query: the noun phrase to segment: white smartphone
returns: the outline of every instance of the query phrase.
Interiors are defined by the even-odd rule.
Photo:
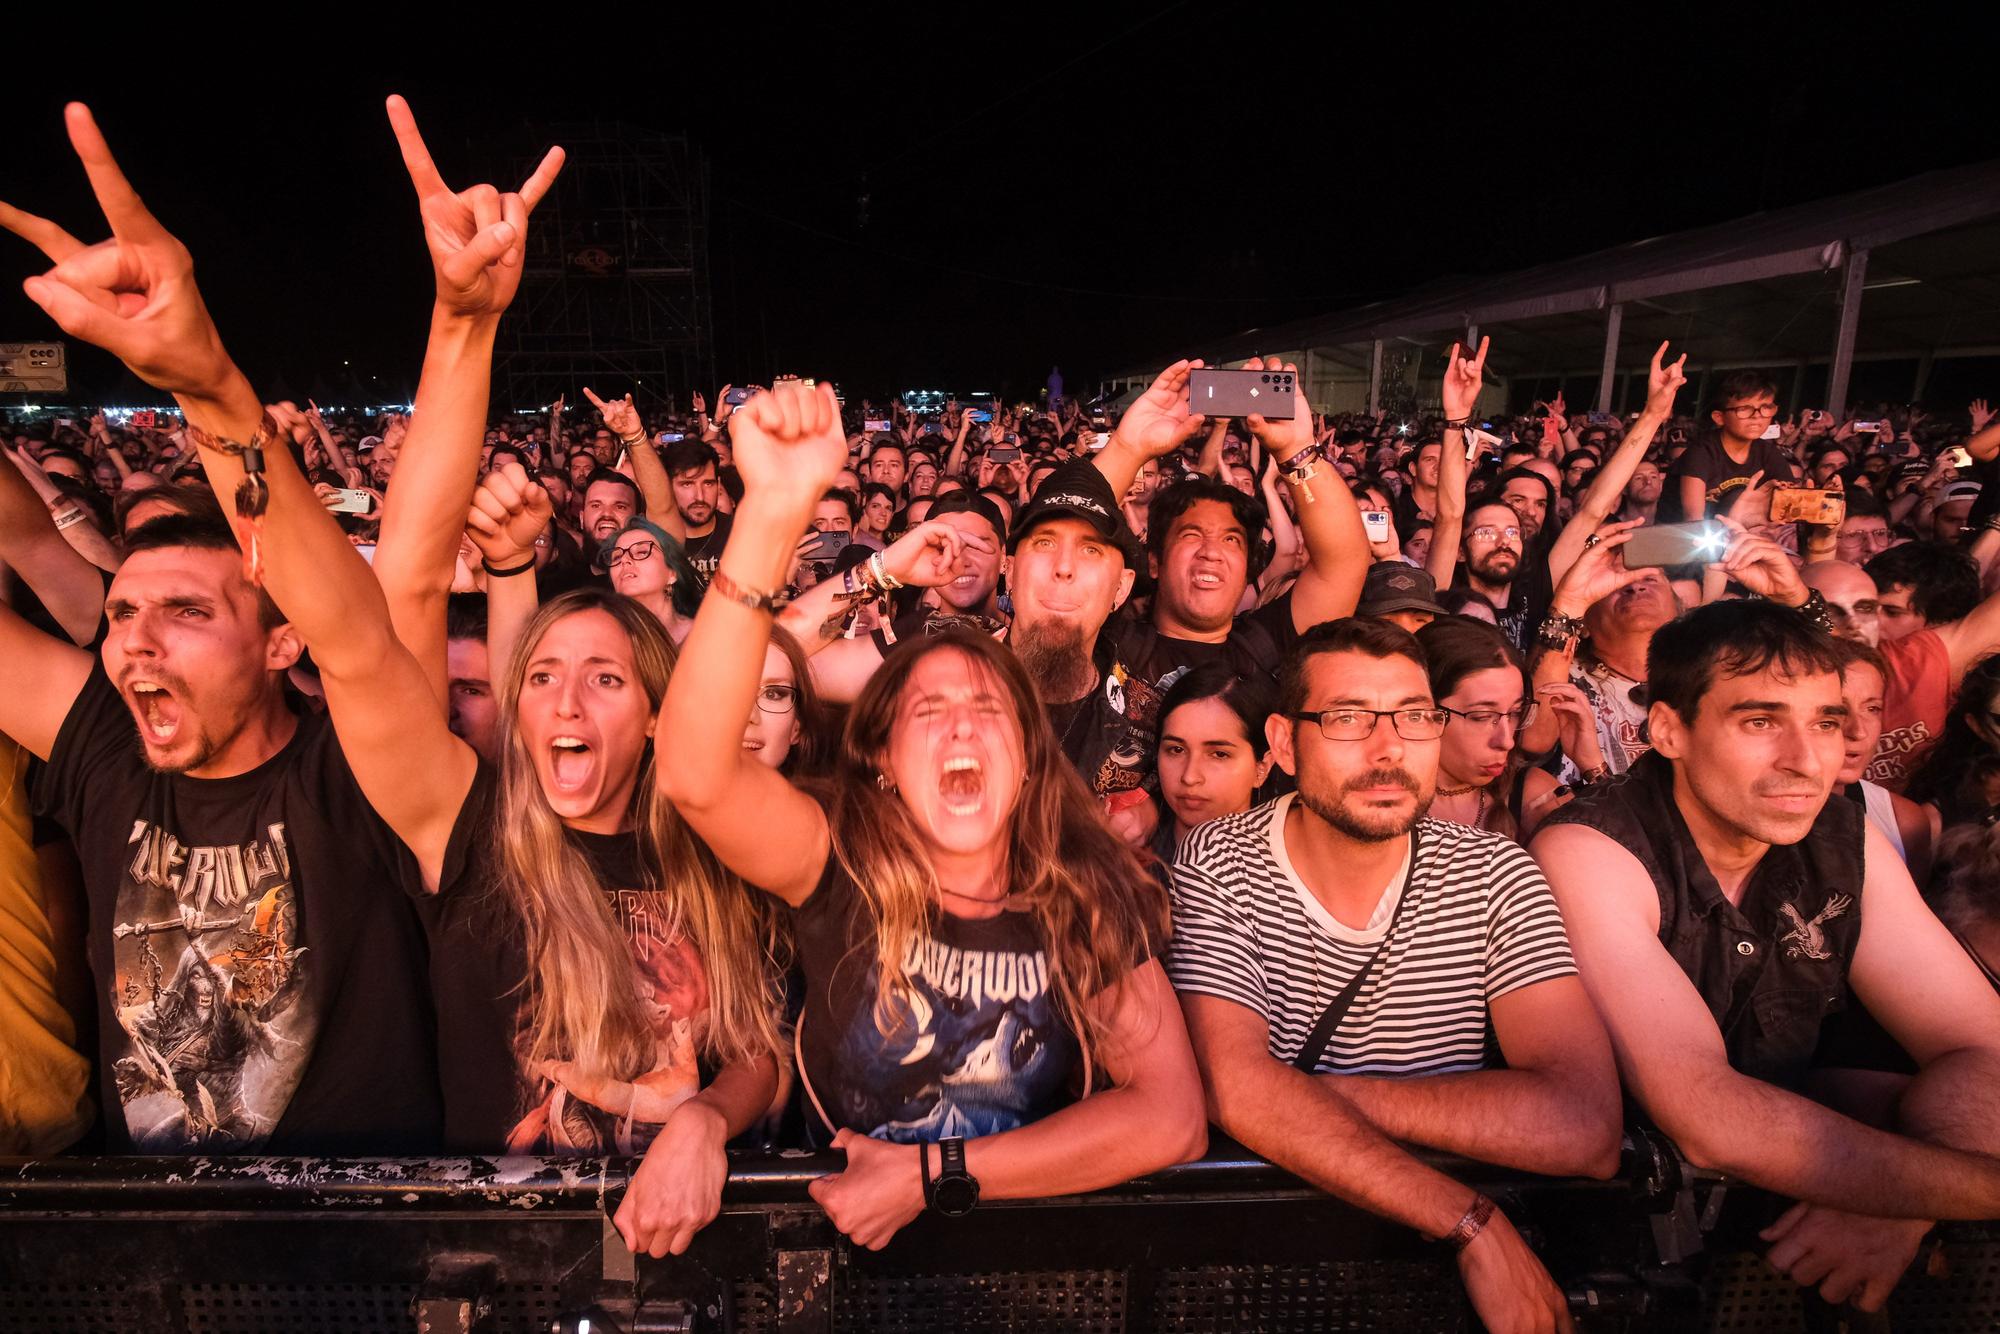
[[[1361,513],[1367,538],[1370,543],[1380,543],[1389,541],[1392,533],[1391,516],[1385,511],[1368,510]]]

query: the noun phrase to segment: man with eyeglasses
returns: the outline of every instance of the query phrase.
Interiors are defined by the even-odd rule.
[[[1477,506],[1466,517],[1458,586],[1477,594],[1491,605],[1500,628],[1517,649],[1525,650],[1534,627],[1540,624],[1545,606],[1529,604],[1542,601],[1527,596],[1534,586],[1527,583],[1517,597],[1516,582],[1522,572],[1524,548],[1529,536],[1517,511],[1510,505],[1495,501]]]
[[[1692,443],[1673,466],[1682,521],[1695,521],[1727,510],[1734,493],[1748,483],[1753,474],[1762,473],[1764,481],[1797,481],[1800,470],[1774,439],[1763,438],[1778,414],[1777,384],[1761,371],[1741,370],[1722,376],[1717,387],[1716,406],[1709,415],[1718,433]]]
[[[1435,795],[1441,738],[1449,715],[1435,703],[1418,639],[1389,623],[1353,616],[1312,628],[1288,654],[1267,736],[1278,763],[1298,780],[1296,793],[1194,830],[1173,873],[1173,935],[1168,960],[1203,1074],[1211,1121],[1249,1148],[1336,1196],[1453,1244],[1469,1297],[1488,1328],[1571,1328],[1563,1295],[1492,1201],[1418,1160],[1405,1143],[1549,1174],[1609,1176],[1619,1158],[1619,1095],[1607,1039],[1575,974],[1562,924],[1544,879],[1519,847],[1501,835],[1423,818]],[[1489,1060],[1489,1028],[1505,1063]]]

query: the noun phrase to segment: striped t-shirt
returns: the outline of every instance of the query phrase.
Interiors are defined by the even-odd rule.
[[[1416,1075],[1469,1071],[1486,1066],[1490,1000],[1526,985],[1576,973],[1554,897],[1533,860],[1509,838],[1459,825],[1426,819],[1416,827],[1417,851],[1393,937],[1334,1034],[1316,1068],[1322,1073]],[[1166,966],[1175,988],[1240,1003],[1267,1020],[1271,1056],[1289,1063],[1298,1054],[1328,1004],[1373,955],[1389,925],[1403,873],[1398,870],[1367,928],[1357,931],[1336,920],[1302,883],[1287,854],[1283,833],[1292,794],[1265,805],[1203,825],[1189,835],[1172,873],[1173,935]]]

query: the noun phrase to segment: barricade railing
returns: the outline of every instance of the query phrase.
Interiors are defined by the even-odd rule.
[[[1103,1192],[1055,1199],[984,1202],[966,1219],[921,1216],[880,1253],[849,1246],[806,1193],[812,1179],[841,1167],[839,1155],[734,1156],[721,1214],[680,1258],[632,1257],[610,1224],[634,1161],[532,1157],[486,1159],[62,1158],[0,1160],[0,1330],[164,1330],[200,1334],[273,1334],[277,1331],[740,1331],[744,1334],[900,1333],[1115,1334],[1137,1331],[1473,1330],[1452,1257],[1404,1229],[1337,1202],[1226,1143],[1206,1158]],[[1612,1180],[1547,1179],[1439,1157],[1436,1165],[1493,1196],[1548,1264],[1584,1330],[1797,1330],[1804,1317],[1797,1291],[1725,1240],[1750,1235],[1768,1201],[1689,1168],[1664,1140],[1635,1133]],[[1952,1275],[1913,1274],[1897,1292],[1895,1329],[1992,1329],[2000,1303],[2000,1234],[1977,1228],[1948,1230]]]

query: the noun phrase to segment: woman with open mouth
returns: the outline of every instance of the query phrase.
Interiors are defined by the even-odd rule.
[[[986,636],[959,631],[903,642],[878,668],[852,709],[831,783],[810,795],[743,749],[740,728],[759,688],[773,604],[816,503],[848,455],[832,390],[787,382],[750,400],[731,420],[736,462],[746,489],[726,548],[668,691],[658,730],[676,743],[655,772],[664,794],[726,866],[788,904],[807,994],[795,1040],[802,1085],[821,1129],[846,1156],[846,1169],[811,1188],[834,1222],[856,1243],[878,1249],[927,1206],[958,1215],[982,1198],[1038,1197],[1100,1188],[1198,1155],[1206,1144],[1202,1091],[1177,1004],[1157,958],[1168,922],[1166,897],[1107,828],[1060,750],[1026,676],[1009,651]],[[878,596],[887,578],[879,559],[847,573],[854,598]],[[943,532],[927,555],[940,577],[958,556],[956,533]]]

